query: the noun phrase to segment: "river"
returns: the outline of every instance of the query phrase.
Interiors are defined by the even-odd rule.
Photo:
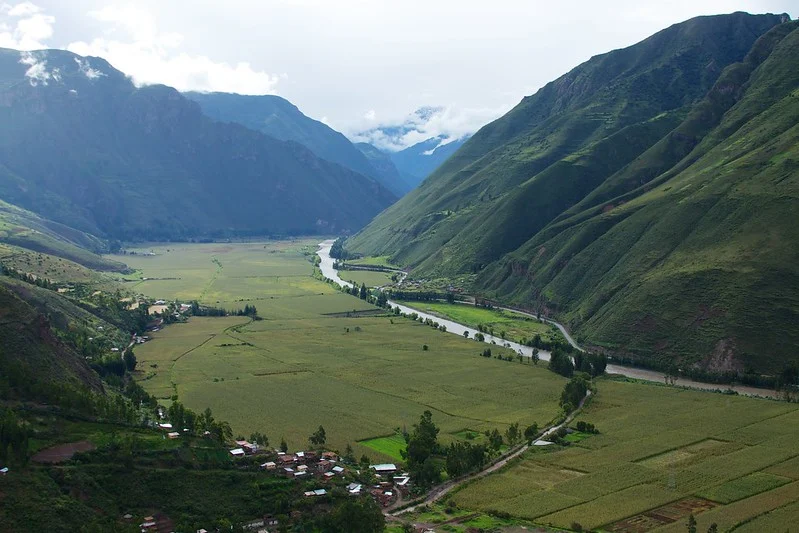
[[[740,394],[771,398],[777,398],[778,394],[774,391],[742,385],[730,385],[701,382],[685,378],[678,378],[675,384],[679,386],[702,390],[716,391],[732,389]],[[474,338],[477,330],[455,322],[422,311],[394,301],[388,300],[389,305],[400,308],[403,313],[415,313],[424,318],[429,318],[447,327],[447,333],[463,336],[464,332],[468,332],[470,338]],[[351,283],[340,278],[337,271],[333,268],[334,260],[329,254],[334,240],[330,239],[319,244],[318,254],[320,258],[320,269],[323,275],[341,286],[352,287]],[[622,375],[631,378],[656,382],[664,382],[664,374],[661,372],[633,367],[609,364],[606,369],[606,373]],[[499,345],[507,347],[527,357],[532,357],[533,348],[489,335],[484,333],[486,343]],[[565,327],[554,321],[546,319],[551,323],[556,325],[573,345],[579,349],[576,343],[569,335]],[[549,351],[539,350],[539,358],[543,361],[549,361],[550,355]]]

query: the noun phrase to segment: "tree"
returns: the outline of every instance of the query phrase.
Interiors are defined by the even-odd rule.
[[[345,450],[344,454],[342,458],[344,462],[348,463],[353,464],[356,462],[353,449],[349,443],[348,443],[345,449]]]
[[[688,518],[687,529],[688,533],[696,533],[697,531],[697,523],[695,518],[693,514],[690,514]]]
[[[524,436],[527,441],[530,442],[535,438],[538,433],[538,427],[537,423],[533,423],[524,430]]]
[[[360,498],[356,499],[348,498],[337,505],[325,518],[322,528],[323,533],[382,533],[385,528],[385,519],[383,513],[372,498]]]
[[[467,330],[466,329],[463,333],[464,338],[468,338],[469,336],[469,331]]]
[[[288,446],[284,438],[281,438],[280,449],[281,452],[286,453],[288,450]]]
[[[556,373],[566,377],[571,377],[574,372],[574,366],[570,357],[560,349],[557,348],[552,351],[549,363],[549,369]]]
[[[510,425],[505,433],[505,437],[509,445],[513,446],[517,443],[520,438],[521,434],[519,430],[519,423],[517,422]]]
[[[561,395],[560,404],[564,409],[567,404],[574,406],[578,406],[586,394],[588,389],[588,383],[582,375],[577,375],[568,382],[565,385]]]
[[[365,283],[362,283],[359,290],[359,295],[360,299],[365,300],[366,300],[368,295],[368,291],[365,285]]]
[[[718,527],[716,523],[714,521],[709,527],[707,533],[717,533],[718,529]]]
[[[414,425],[413,432],[406,437],[407,447],[403,454],[407,462],[409,471],[417,484],[422,487],[426,487],[437,481],[439,477],[438,467],[433,462],[431,457],[438,449],[437,437],[439,429],[432,420],[432,413],[427,409],[422,415],[418,424]]]
[[[265,448],[269,446],[269,441],[266,435],[259,432],[255,432],[250,435],[250,441],[257,444],[261,447]]]
[[[135,355],[131,349],[127,349],[124,353],[123,358],[127,371],[131,372],[134,371],[137,363],[137,359]]]
[[[486,431],[489,442],[489,446],[494,452],[498,452],[503,444],[503,440],[502,436],[496,428],[490,432]]]
[[[320,425],[316,431],[310,436],[308,440],[311,445],[319,447],[323,446],[326,442],[326,433],[324,428]]]

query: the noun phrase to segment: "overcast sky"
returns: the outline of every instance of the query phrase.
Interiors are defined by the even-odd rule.
[[[440,106],[444,109],[399,143],[406,144],[437,134],[456,136],[472,132],[509,109],[525,96],[594,55],[634,43],[671,24],[699,15],[740,11],[796,14],[796,0],[684,0],[662,1],[629,0],[579,1],[497,0],[142,0],[127,3],[102,0],[36,0],[32,2],[0,1],[0,46],[20,49],[65,48],[84,55],[99,55],[140,83],[164,83],[182,90],[212,90],[254,94],[279,94],[296,104],[302,111],[350,135],[382,125],[398,123],[421,106]]]

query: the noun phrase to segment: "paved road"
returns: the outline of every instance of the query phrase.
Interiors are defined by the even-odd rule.
[[[432,489],[427,495],[424,500],[412,506],[393,512],[391,507],[385,510],[386,513],[392,516],[397,516],[414,511],[419,506],[434,503],[456,488],[467,482],[484,477],[502,468],[529,449],[529,444],[524,444],[507,452],[496,461],[488,465],[478,472],[450,481],[444,483]],[[593,393],[589,390],[578,406],[562,423],[551,426],[541,433],[540,438],[543,439],[559,430],[560,428],[568,425],[582,408],[587,400]]]

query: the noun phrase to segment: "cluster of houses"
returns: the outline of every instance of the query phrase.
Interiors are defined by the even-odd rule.
[[[347,468],[341,464],[338,456],[333,452],[299,451],[295,453],[277,452],[278,457],[260,464],[261,469],[292,479],[315,479],[323,483],[347,475]],[[370,468],[379,479],[378,483],[368,486],[353,482],[346,486],[348,493],[354,496],[369,493],[381,506],[386,507],[397,501],[400,495],[407,496],[410,489],[410,476],[406,473],[400,473],[396,465],[388,463],[371,465]],[[262,451],[256,444],[245,441],[236,441],[237,447],[230,450],[230,454],[235,458],[256,454]],[[321,487],[304,493],[305,497],[312,498],[327,495],[327,489]]]

